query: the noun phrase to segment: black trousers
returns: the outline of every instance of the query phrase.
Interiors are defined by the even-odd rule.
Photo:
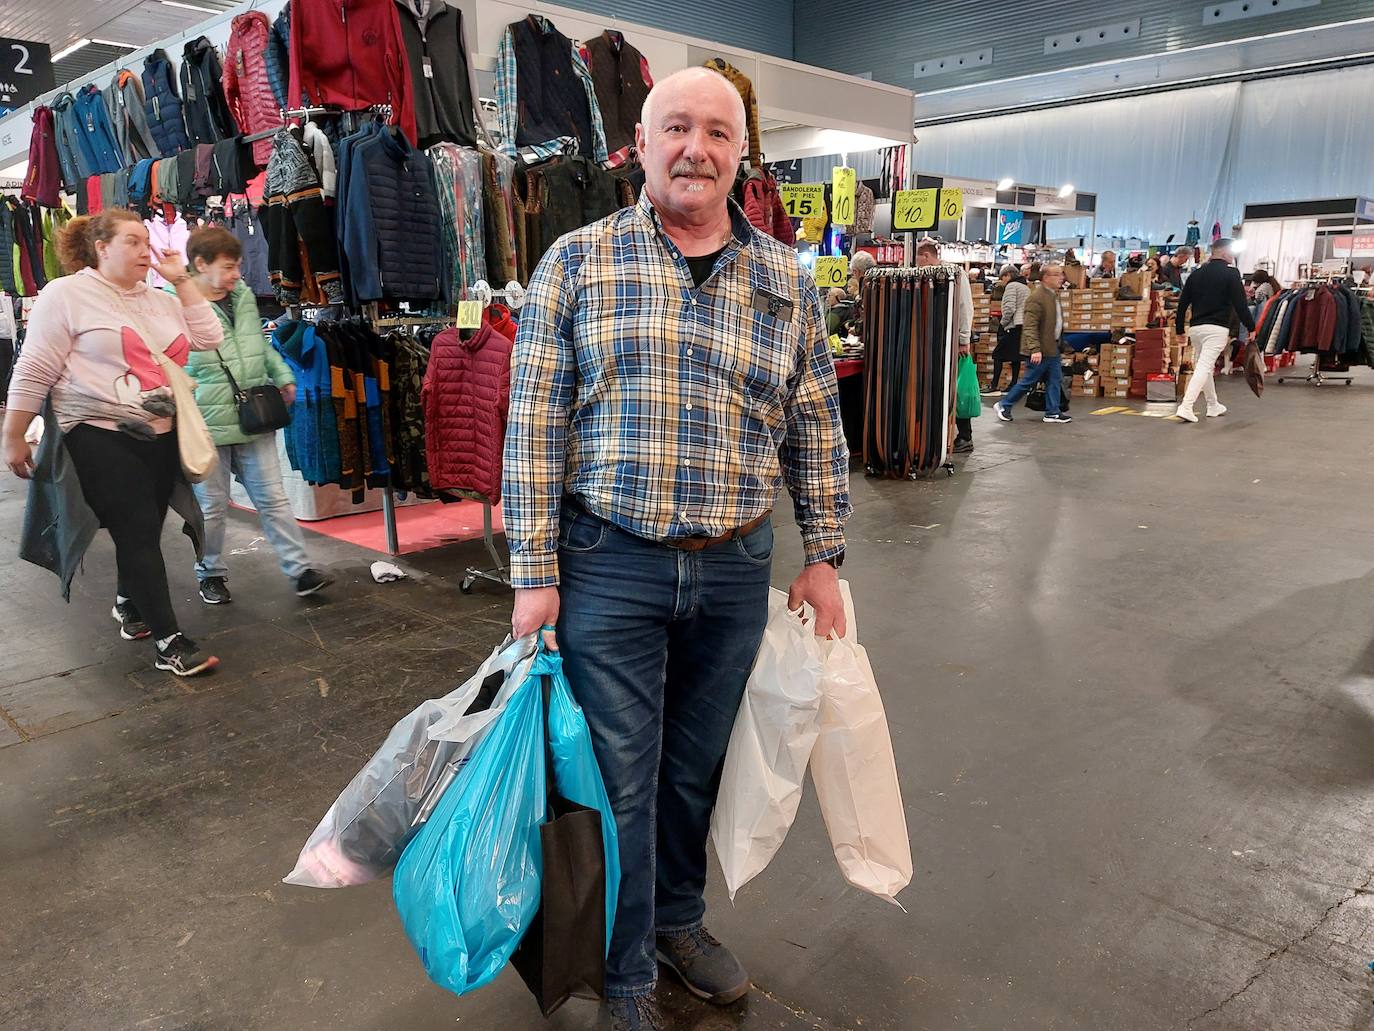
[[[957,429],[956,440],[972,440],[972,420],[969,418],[960,418],[956,417],[956,425]]]
[[[157,640],[177,634],[178,625],[172,605],[161,547],[162,530],[172,490],[180,471],[176,432],[165,433],[153,440],[142,440],[126,433],[80,424],[65,435],[64,441],[80,479],[83,495],[114,541],[118,574],[118,593],[132,601]]]
[[[282,303],[298,303],[307,276],[300,251],[303,244],[310,272],[328,304],[343,301],[337,246],[334,240],[333,223],[319,188],[315,186],[290,197],[278,196],[267,199],[265,224],[268,241],[270,279]]]
[[[993,370],[990,389],[995,391],[1000,389],[999,385],[1004,359],[994,358]],[[1022,359],[1019,357],[1006,363],[1011,366],[1011,384],[1014,385],[1020,379]]]

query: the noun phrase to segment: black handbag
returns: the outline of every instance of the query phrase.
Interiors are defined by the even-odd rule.
[[[291,421],[291,415],[278,387],[272,384],[252,387],[245,391],[240,388],[228,366],[220,355],[216,352],[231,387],[236,405],[240,429],[246,434],[253,435],[268,433],[286,427]]]
[[[572,802],[557,791],[552,753],[548,743],[548,712],[551,682],[546,675],[543,680],[546,787],[549,819],[540,826],[542,860],[541,899],[533,921],[510,960],[533,995],[546,1018],[571,997],[603,999],[607,933],[605,909],[605,861],[600,811]]]

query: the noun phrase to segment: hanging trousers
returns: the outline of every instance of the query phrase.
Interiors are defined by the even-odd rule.
[[[64,442],[75,467],[85,499],[114,542],[118,575],[118,594],[131,600],[158,641],[179,632],[172,605],[161,547],[162,529],[176,477],[180,475],[177,439],[174,430],[147,441],[119,431],[80,424],[64,435]]]
[[[307,272],[300,257],[303,246],[309,270],[327,303],[341,303],[343,299],[337,246],[329,212],[325,206],[319,179],[303,148],[289,130],[280,130],[273,139],[273,154],[268,166],[266,186],[267,209],[265,226],[268,236],[270,279],[282,304],[299,303]]]

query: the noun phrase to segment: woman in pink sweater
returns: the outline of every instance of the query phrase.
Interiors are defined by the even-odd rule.
[[[59,238],[58,251],[70,275],[53,281],[42,291],[33,308],[22,353],[14,368],[0,440],[4,462],[22,479],[34,472],[34,459],[23,433],[48,400],[86,505],[114,540],[119,575],[114,614],[125,640],[156,638],[156,666],[183,677],[213,669],[218,660],[201,652],[180,630],[172,607],[160,542],[163,523],[175,489],[184,485],[175,431],[175,401],[154,350],[185,366],[190,350],[216,349],[222,339],[221,323],[174,251],[151,251],[147,229],[137,214],[116,207],[91,218],[72,219]],[[145,281],[151,268],[175,287],[176,296],[149,287]]]

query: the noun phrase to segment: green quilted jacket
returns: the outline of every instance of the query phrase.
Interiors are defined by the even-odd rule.
[[[196,400],[217,446],[247,443],[251,438],[239,428],[237,410],[232,389],[220,360],[227,364],[241,390],[270,383],[280,388],[294,383],[295,379],[287,364],[266,339],[252,291],[241,281],[229,296],[234,314],[232,324],[218,304],[213,305],[224,329],[224,340],[219,350],[191,351],[187,371],[196,382]]]

